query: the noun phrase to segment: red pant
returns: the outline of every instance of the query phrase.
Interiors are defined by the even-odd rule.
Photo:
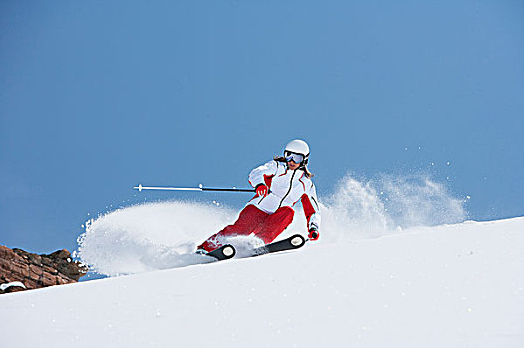
[[[220,237],[240,235],[247,235],[254,233],[257,237],[262,239],[266,244],[272,242],[278,235],[282,233],[293,220],[294,210],[290,207],[282,207],[272,214],[265,213],[253,205],[248,205],[241,211],[237,220],[234,224],[226,226],[224,229],[210,237],[198,247],[210,251],[215,249],[221,245],[220,241]]]

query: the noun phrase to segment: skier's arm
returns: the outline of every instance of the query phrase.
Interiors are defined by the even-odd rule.
[[[304,211],[307,221],[309,234],[309,238],[314,240],[318,239],[321,219],[317,196],[316,193],[316,189],[313,183],[311,181],[311,186],[307,189],[305,194],[302,196],[301,200]]]
[[[252,170],[249,176],[249,182],[255,189],[259,185],[266,185],[265,178],[273,176],[276,174],[278,163],[273,160],[266,163]]]

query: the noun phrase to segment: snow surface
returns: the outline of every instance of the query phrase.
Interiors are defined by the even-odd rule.
[[[22,282],[18,281],[13,281],[15,282],[12,282],[0,284],[0,290],[4,291],[10,287],[19,287],[26,288],[24,284]]]
[[[524,217],[490,222],[468,222],[451,225],[409,228],[395,234],[377,237],[310,243],[298,251],[155,271],[9,294],[0,296],[0,312],[3,318],[0,335],[3,346],[29,347],[36,346],[71,347],[199,347],[208,345],[227,347],[524,347]]]

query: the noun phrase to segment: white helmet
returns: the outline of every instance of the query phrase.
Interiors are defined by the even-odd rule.
[[[284,156],[287,157],[292,154],[302,155],[303,159],[301,163],[303,165],[307,165],[309,154],[310,152],[308,144],[304,141],[299,139],[297,139],[290,141],[286,146],[284,152]]]

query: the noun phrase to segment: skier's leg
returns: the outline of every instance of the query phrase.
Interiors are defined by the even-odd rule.
[[[255,235],[263,240],[266,244],[270,243],[280,235],[287,227],[293,221],[294,211],[291,207],[281,207],[274,213],[268,216],[265,220],[262,226],[261,226],[255,231]]]
[[[213,250],[221,246],[220,239],[222,237],[237,235],[248,235],[262,223],[269,214],[264,212],[252,205],[247,205],[240,213],[238,218],[234,224],[226,226],[225,228],[208,238],[208,239],[196,248],[209,251]]]

